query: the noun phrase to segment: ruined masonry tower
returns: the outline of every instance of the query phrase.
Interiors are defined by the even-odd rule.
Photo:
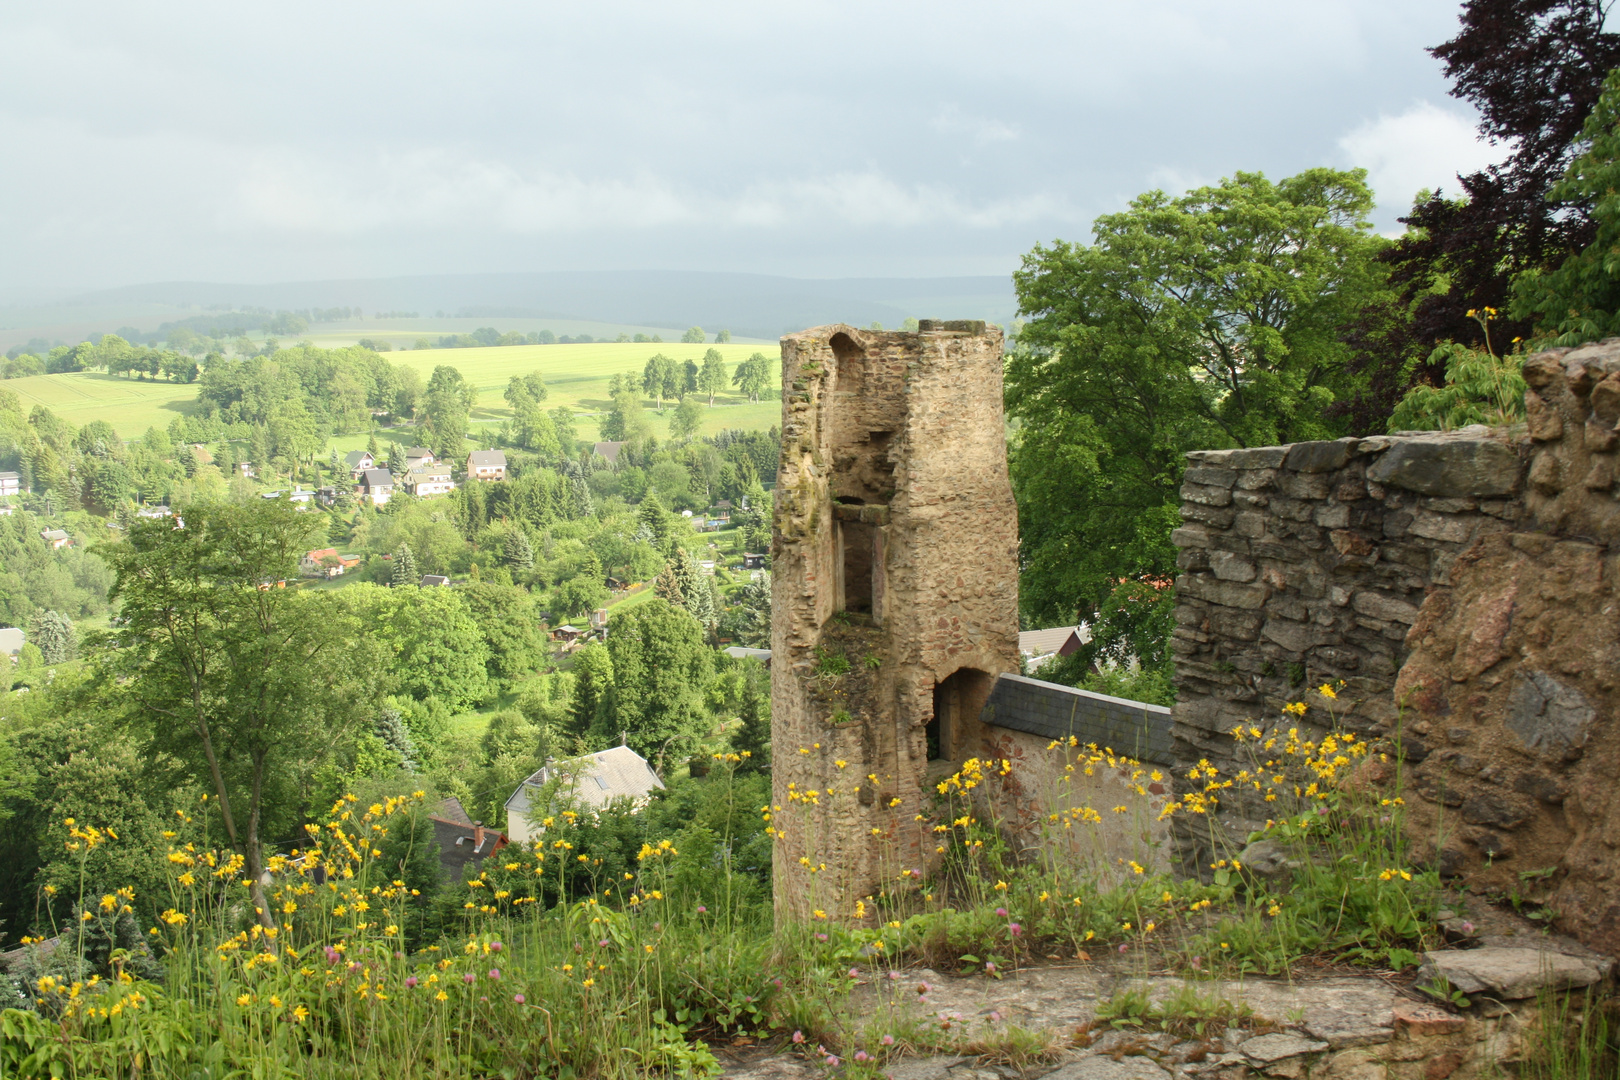
[[[783,369],[782,453],[774,495],[772,672],[775,875],[777,918],[808,919],[819,909],[835,920],[854,921],[857,901],[915,881],[904,872],[926,868],[936,858],[932,821],[916,820],[929,810],[931,785],[983,746],[980,711],[998,674],[1017,670],[1017,524],[1006,462],[1001,373],[1002,333],[982,322],[922,321],[917,333],[865,331],[837,324],[782,337]]]

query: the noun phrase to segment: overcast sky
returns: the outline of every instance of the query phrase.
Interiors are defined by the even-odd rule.
[[[461,272],[648,268],[746,271],[815,277],[1008,273],[1036,241],[1088,237],[1090,220],[1149,188],[1184,189],[1243,169],[1281,176],[1318,164],[1369,168],[1387,231],[1415,193],[1501,153],[1475,141],[1472,114],[1448,96],[1438,64],[1423,50],[1452,36],[1459,6],[1450,0],[1053,0],[1049,2],[672,2],[245,3],[0,4],[0,287],[103,286],[172,279],[246,282]]]

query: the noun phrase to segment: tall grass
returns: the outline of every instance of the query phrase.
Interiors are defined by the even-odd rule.
[[[724,755],[707,781],[714,810],[667,819],[669,835],[632,841],[623,820],[559,807],[537,841],[497,851],[470,878],[439,893],[411,884],[430,853],[416,848],[421,794],[362,807],[346,796],[300,847],[272,858],[266,888],[274,926],[264,927],[251,906],[240,857],[209,844],[208,815],[181,813],[168,837],[169,894],[154,927],[136,927],[129,892],[79,896],[55,954],[37,957],[25,974],[28,1008],[0,1013],[0,1068],[6,1075],[371,1078],[706,1075],[717,1069],[705,1036],[775,1032],[801,1052],[870,1073],[905,1050],[986,1047],[1012,1057],[1046,1053],[1042,1040],[928,1022],[898,1002],[850,1007],[849,991],[921,960],[948,971],[1001,977],[1040,956],[1086,956],[1202,974],[1287,971],[1305,955],[1379,966],[1403,966],[1428,934],[1434,878],[1404,866],[1398,797],[1342,783],[1357,761],[1381,752],[1340,731],[1307,739],[1300,704],[1282,725],[1234,733],[1254,753],[1253,767],[1229,776],[1201,762],[1180,798],[1166,804],[1149,796],[1153,770],[1101,748],[1054,741],[1036,821],[1006,816],[1020,804],[1009,762],[974,759],[939,784],[934,805],[916,810],[938,840],[930,866],[884,865],[891,886],[840,911],[817,908],[808,923],[775,929],[746,833],[805,828],[812,862],[836,792],[800,792],[788,807],[739,805],[736,755]],[[1171,814],[1210,814],[1237,789],[1277,807],[1262,835],[1288,848],[1297,864],[1290,880],[1270,883],[1247,874],[1233,852],[1215,862],[1210,883],[1172,879],[1147,836]],[[72,825],[77,853],[118,839],[89,825]],[[1105,819],[1130,827],[1104,834]]]

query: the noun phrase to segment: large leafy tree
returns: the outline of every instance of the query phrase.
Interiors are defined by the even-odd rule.
[[[600,744],[615,743],[622,734],[630,748],[647,757],[668,760],[682,758],[701,735],[706,715],[703,692],[711,672],[712,654],[704,644],[702,628],[690,614],[658,598],[614,616],[606,641],[614,675],[606,709],[599,711],[593,737]]]
[[[1559,345],[1573,345],[1620,333],[1620,69],[1608,76],[1605,90],[1584,131],[1585,151],[1571,163],[1566,176],[1550,192],[1551,200],[1588,205],[1593,228],[1591,243],[1567,257],[1559,267],[1543,272],[1531,268],[1516,282],[1514,316],[1535,319],[1538,333]]]
[[[148,753],[164,753],[183,763],[199,785],[214,794],[225,840],[245,858],[245,877],[261,924],[275,925],[261,886],[266,824],[287,826],[297,803],[293,783],[301,766],[327,753],[370,714],[379,665],[358,624],[329,594],[283,588],[283,581],[296,578],[297,558],[312,545],[314,521],[283,503],[257,501],[242,507],[198,505],[187,508],[183,528],[165,521],[136,524],[125,543],[103,549],[117,574],[112,594],[121,604],[121,623],[104,639],[103,660],[111,669]]]
[[[1158,191],[1142,195],[1125,211],[1098,219],[1093,245],[1057,242],[1031,251],[1014,277],[1022,312],[1029,317],[1006,371],[1008,409],[1020,426],[1010,453],[1026,567],[1021,590],[1026,614],[1039,621],[1086,617],[1124,577],[1160,577],[1174,572],[1174,550],[1170,544],[1185,451],[1195,448],[1265,445],[1341,434],[1324,410],[1354,388],[1337,328],[1382,286],[1367,216],[1373,200],[1362,172],[1313,169],[1278,182],[1250,173],[1173,199]]]
[[[456,368],[446,365],[437,365],[433,372],[426,391],[424,408],[426,421],[432,432],[432,449],[438,457],[454,461],[463,455],[472,406],[477,398],[477,388],[467,382]]]
[[[1356,348],[1351,367],[1367,376],[1366,388],[1341,406],[1357,431],[1381,430],[1394,405],[1415,383],[1441,384],[1449,354],[1434,351],[1448,341],[1482,349],[1485,330],[1471,314],[1491,307],[1507,313],[1514,278],[1527,271],[1554,266],[1592,241],[1591,195],[1571,188],[1547,198],[1580,148],[1577,140],[1601,93],[1606,73],[1620,63],[1620,35],[1604,29],[1605,5],[1598,0],[1466,0],[1457,36],[1429,51],[1444,63],[1452,94],[1480,111],[1480,136],[1512,149],[1504,163],[1461,177],[1454,196],[1440,186],[1421,195],[1404,222],[1408,231],[1383,254],[1395,289],[1347,322],[1346,338]],[[1490,327],[1496,345],[1534,334],[1533,313],[1522,308]]]

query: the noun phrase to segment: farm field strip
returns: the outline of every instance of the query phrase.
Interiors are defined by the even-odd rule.
[[[409,351],[383,354],[392,363],[405,363],[419,372],[425,385],[436,365],[455,366],[480,392],[474,411],[477,424],[498,423],[511,414],[501,397],[511,376],[539,371],[551,391],[546,408],[564,405],[583,413],[576,422],[581,438],[595,441],[601,414],[610,404],[607,389],[612,375],[641,368],[648,357],[660,352],[679,361],[700,360],[708,348],[718,349],[732,367],[756,351],[776,360],[780,355],[776,346],[744,343],[706,345],[667,343],[605,343]],[[125,439],[137,438],[150,427],[166,428],[175,415],[193,412],[197,385],[134,379],[94,371],[9,379],[0,384],[18,394],[25,410],[40,404],[79,427],[93,420],[105,420]],[[779,422],[780,402],[747,403],[739,394],[721,394],[713,409],[707,409],[699,434],[710,435],[724,428],[762,429]],[[367,433],[333,438],[332,445],[341,452],[365,446]],[[649,416],[660,439],[667,436],[670,401],[662,414],[649,409]]]

